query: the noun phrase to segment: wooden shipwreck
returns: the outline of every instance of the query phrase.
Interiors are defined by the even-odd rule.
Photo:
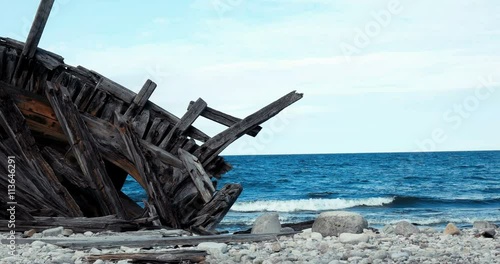
[[[97,230],[101,229],[132,230],[144,226],[165,226],[192,230],[198,233],[210,233],[223,218],[242,191],[240,184],[227,184],[217,190],[216,181],[232,167],[219,154],[234,141],[244,135],[256,136],[261,129],[260,125],[303,96],[293,91],[242,120],[209,107],[201,98],[189,104],[186,113],[179,118],[148,100],[157,85],[148,79],[138,94],[91,70],[65,64],[62,57],[37,47],[54,1],[42,0],[25,44],[5,37],[0,39],[0,163],[3,171],[0,183],[4,191],[0,198],[2,219],[9,219],[10,213],[7,209],[15,206],[16,230],[20,231],[35,227],[68,226],[78,230]],[[131,175],[146,190],[148,198],[143,209],[121,191],[127,175]],[[211,138],[192,124],[200,116],[228,127]],[[2,224],[2,230],[6,230],[7,225]]]

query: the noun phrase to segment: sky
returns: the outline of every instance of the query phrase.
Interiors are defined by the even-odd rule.
[[[419,1],[397,0],[294,0],[92,1],[56,0],[39,46],[62,55],[68,65],[80,65],[98,72],[136,92],[148,78],[159,84],[150,100],[181,117],[189,102],[201,96],[211,107],[241,118],[246,116],[293,90],[304,94],[304,98],[263,125],[264,130],[255,138],[246,135],[229,147],[223,154],[231,155],[254,154],[332,153],[486,150],[500,150],[500,2],[493,0],[467,1],[463,0]],[[0,35],[25,41],[39,2],[34,0],[16,1],[0,0],[5,9],[0,18]],[[199,117],[195,125],[212,136],[222,131],[225,127]]]

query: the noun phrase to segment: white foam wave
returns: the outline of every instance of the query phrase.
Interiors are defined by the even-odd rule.
[[[231,209],[232,211],[247,212],[257,212],[266,211],[285,212],[308,211],[320,211],[341,209],[354,207],[357,206],[381,206],[393,202],[395,198],[376,198],[354,199],[343,199],[339,198],[333,199],[314,199],[287,200],[269,200],[263,201],[241,202],[234,204]]]

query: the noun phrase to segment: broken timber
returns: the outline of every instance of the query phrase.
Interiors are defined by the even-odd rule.
[[[232,167],[220,155],[225,148],[244,135],[257,136],[261,129],[260,125],[303,97],[300,93],[292,92],[242,120],[212,108],[201,98],[189,104],[186,114],[179,118],[148,100],[158,85],[148,79],[137,94],[101,75],[84,67],[67,65],[62,57],[38,47],[54,0],[42,0],[25,43],[6,38],[0,38],[0,165],[7,169],[9,157],[15,156],[16,168],[16,195],[19,230],[37,225],[48,226],[51,219],[78,229],[77,222],[87,218],[83,223],[95,224],[97,229],[138,229],[142,226],[160,225],[190,230],[197,233],[210,234],[227,213],[242,191],[242,185],[229,183],[216,191],[216,181]],[[141,208],[121,191],[127,175],[131,175],[147,192],[146,208]],[[202,117],[224,125],[225,129],[212,138],[193,125],[196,120]],[[5,196],[0,196],[1,217],[8,217],[5,207],[9,199]],[[1,180],[0,186],[7,190],[9,183]],[[101,219],[111,222],[102,225]]]

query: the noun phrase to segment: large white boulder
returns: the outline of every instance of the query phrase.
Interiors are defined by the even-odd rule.
[[[251,231],[252,234],[273,234],[280,233],[281,231],[281,224],[279,219],[279,215],[276,213],[267,213],[258,217],[255,221]]]
[[[331,212],[324,212],[319,215],[313,224],[312,229],[313,232],[317,232],[324,236],[337,236],[342,233],[348,233],[357,234],[362,233],[364,229],[368,227],[368,222],[359,214],[351,212],[341,211],[333,211]]]

